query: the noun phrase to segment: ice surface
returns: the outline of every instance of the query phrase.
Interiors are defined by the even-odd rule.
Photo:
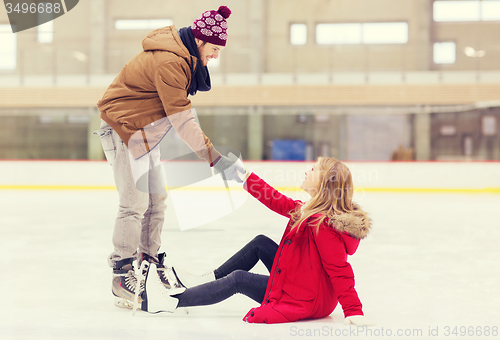
[[[399,328],[409,335],[414,330],[421,330],[419,339],[445,338],[446,327],[485,327],[500,326],[499,262],[500,224],[497,213],[500,202],[500,195],[412,194],[367,193],[359,202],[373,216],[374,226],[368,238],[362,241],[357,253],[350,258],[356,277],[356,288],[363,304],[365,315],[377,322],[377,326],[371,327],[372,337],[362,333],[348,333],[356,328],[344,326],[342,310],[338,307],[328,318],[291,324],[270,325],[246,324],[241,319],[255,303],[244,296],[235,296],[217,305],[189,308],[189,315],[163,313],[155,315],[139,312],[133,318],[131,311],[115,308],[110,288],[112,271],[107,266],[106,257],[111,251],[111,235],[117,208],[117,194],[113,191],[43,191],[1,190],[0,197],[2,212],[0,219],[0,288],[3,296],[0,314],[0,339],[207,339],[394,338]],[[175,209],[169,197],[162,250],[167,252],[167,262],[198,273],[215,268],[256,235],[264,233],[278,242],[287,220],[269,211],[253,198],[248,198],[241,208],[229,215],[198,228],[181,231],[175,215],[184,213]],[[266,268],[260,264],[253,270],[266,274]],[[439,336],[429,336],[429,330],[437,327]]]

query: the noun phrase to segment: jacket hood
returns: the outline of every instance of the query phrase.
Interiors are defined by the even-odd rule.
[[[172,26],[163,27],[153,31],[147,35],[145,39],[142,42],[142,44],[144,51],[166,51],[175,54],[180,57],[185,59],[190,65],[190,54],[187,48],[183,44],[177,32],[176,28],[172,24]]]
[[[372,221],[368,214],[360,208],[360,206],[354,203],[353,206],[355,211],[332,216],[329,219],[328,223],[336,230],[340,232],[343,238],[347,253],[350,255],[354,254],[359,244],[359,241],[367,236],[372,226]]]
[[[354,203],[353,205],[354,211],[340,214],[339,215],[329,216],[329,220],[331,225],[337,230],[342,233],[345,232],[351,236],[357,239],[362,239],[366,237],[370,230],[372,225],[372,221],[368,214],[360,208],[360,206]]]

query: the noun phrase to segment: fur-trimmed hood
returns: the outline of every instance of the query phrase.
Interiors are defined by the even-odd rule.
[[[372,225],[372,220],[365,211],[363,211],[359,205],[355,203],[353,203],[354,212],[343,213],[339,215],[329,216],[329,224],[335,229],[342,233],[345,232],[351,236],[357,239],[362,239],[366,237],[370,230]]]
[[[339,232],[343,239],[346,250],[346,252],[350,255],[354,254],[359,244],[360,240],[367,236],[372,226],[372,221],[366,212],[361,209],[359,205],[353,203],[354,211],[326,217],[323,223],[324,223],[331,227],[335,230]],[[313,216],[320,218],[321,214],[318,214]]]
[[[331,216],[324,221],[341,234],[347,254],[352,255],[355,253],[359,245],[360,240],[367,236],[372,226],[372,221],[366,212],[361,209],[359,205],[353,203],[354,211]]]

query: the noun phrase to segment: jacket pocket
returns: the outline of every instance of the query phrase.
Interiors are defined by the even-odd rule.
[[[99,135],[103,150],[108,163],[112,166],[116,158],[116,152],[117,154],[115,142],[113,136],[113,129],[108,126],[96,131],[92,133],[98,135]]]
[[[313,300],[316,296],[316,294],[313,290],[293,284],[287,282],[283,284],[282,289],[286,294],[295,300],[302,301],[309,301]]]

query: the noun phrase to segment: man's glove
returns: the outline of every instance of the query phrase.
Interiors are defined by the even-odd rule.
[[[376,325],[376,323],[362,315],[358,315],[354,316],[350,316],[345,318],[344,323],[346,325],[367,326],[372,326]]]
[[[216,174],[223,173],[224,180],[234,180],[239,183],[243,183],[243,182],[238,175],[238,173],[245,174],[246,172],[240,159],[232,153],[229,153],[227,158],[225,155],[220,157],[213,166]]]

